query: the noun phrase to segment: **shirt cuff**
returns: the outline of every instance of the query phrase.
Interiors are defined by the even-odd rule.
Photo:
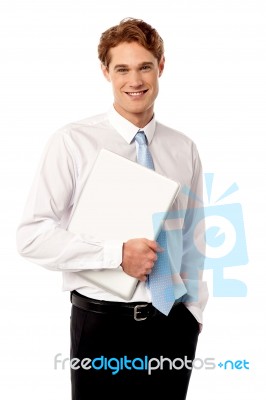
[[[105,268],[117,268],[121,265],[122,261],[123,243],[122,241],[114,240],[106,240],[104,243],[104,260],[103,264]]]

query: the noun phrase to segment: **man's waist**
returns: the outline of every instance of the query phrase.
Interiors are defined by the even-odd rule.
[[[147,302],[147,303],[151,302],[151,296],[150,291],[145,283],[146,282],[138,282],[137,286],[133,295],[130,300],[126,300],[109,291],[103,289],[93,284],[87,282],[87,286],[79,287],[71,289],[70,291],[76,290],[76,291],[84,296],[97,300],[102,300],[110,302]]]
[[[76,291],[71,291],[70,296],[71,304],[85,311],[88,311],[103,314],[107,314],[111,316],[129,317],[137,321],[142,321],[158,316],[164,316],[149,302],[119,302],[100,300],[95,299],[84,296]],[[177,302],[175,305],[182,304]]]

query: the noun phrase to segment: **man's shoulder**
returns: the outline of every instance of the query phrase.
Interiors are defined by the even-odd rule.
[[[95,126],[105,124],[108,122],[108,113],[99,113],[101,114],[92,115],[92,116],[77,120],[70,123],[65,126],[71,128],[72,128],[80,126],[87,126],[87,127],[91,126]]]
[[[166,136],[169,140],[171,139],[176,141],[177,140],[181,141],[187,144],[188,145],[193,145],[194,143],[193,139],[188,135],[181,131],[169,126],[164,124],[159,121],[156,121],[156,128],[158,132],[162,132],[164,139]]]
[[[94,134],[97,129],[104,130],[109,127],[108,113],[102,113],[100,114],[96,114],[86,118],[80,119],[67,123],[59,128],[55,131],[53,136],[59,138],[73,138],[71,139],[77,138],[86,133],[86,135]]]

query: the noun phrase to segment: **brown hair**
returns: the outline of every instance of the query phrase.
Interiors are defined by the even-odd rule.
[[[164,53],[164,44],[162,39],[156,30],[150,25],[140,19],[129,18],[125,18],[117,25],[110,28],[102,33],[98,47],[98,56],[102,64],[108,67],[110,60],[110,55],[109,50],[114,47],[118,46],[121,42],[137,42],[153,54],[159,63]]]

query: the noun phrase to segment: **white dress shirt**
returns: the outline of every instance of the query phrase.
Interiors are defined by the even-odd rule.
[[[112,301],[124,301],[124,300],[89,283],[79,276],[76,272],[85,269],[118,268],[122,261],[122,242],[111,239],[103,242],[86,234],[77,235],[66,230],[72,209],[86,180],[88,171],[92,168],[100,148],[105,148],[136,162],[136,145],[133,139],[139,128],[125,119],[112,107],[109,112],[66,125],[52,135],[46,147],[27,201],[21,222],[17,231],[17,247],[20,254],[27,259],[48,269],[62,272],[64,291],[76,290],[86,296],[97,299]],[[183,188],[189,188],[193,195],[189,196],[185,190],[181,191],[173,205],[172,211],[181,211],[180,217],[168,220],[165,224],[165,229],[169,229],[168,251],[175,283],[176,298],[182,298],[185,304],[199,322],[202,323],[202,314],[208,298],[207,284],[202,280],[204,260],[195,243],[203,238],[204,230],[194,229],[200,213],[203,209],[202,204],[196,204],[195,196],[202,199],[202,169],[197,149],[193,141],[182,133],[161,124],[153,118],[143,129],[147,137],[156,172],[180,182]],[[152,301],[149,290],[144,282],[140,282],[131,301]]]

